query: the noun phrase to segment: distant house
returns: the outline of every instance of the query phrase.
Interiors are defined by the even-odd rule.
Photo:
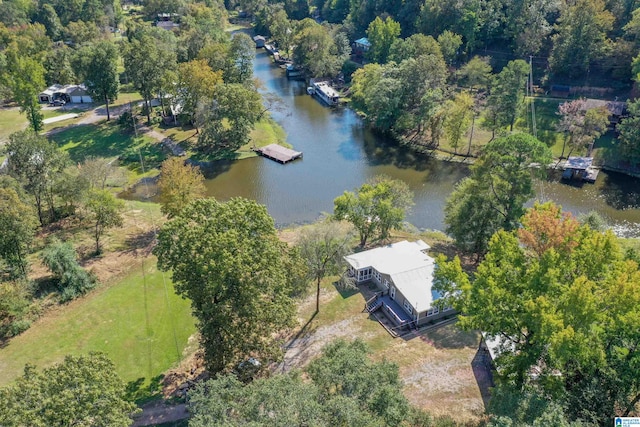
[[[596,108],[606,108],[609,114],[609,119],[611,125],[615,126],[624,115],[627,114],[627,106],[626,102],[618,101],[608,101],[599,99],[587,98],[583,105],[583,110],[586,111]]]
[[[396,327],[416,327],[455,314],[451,307],[440,308],[435,302],[442,296],[432,288],[433,275],[435,264],[435,260],[426,253],[430,248],[425,242],[419,240],[414,242],[404,241],[350,255],[343,257],[349,266],[349,275],[359,284],[371,282],[377,286],[380,291],[374,299],[368,301],[366,309],[372,313],[380,309],[393,322]]]
[[[62,100],[68,103],[89,103],[93,102],[92,98],[88,94],[84,85],[64,85],[55,84],[46,89],[39,94],[38,98],[41,103],[51,103],[57,100]]]
[[[265,37],[260,35],[256,35],[253,39],[257,48],[263,48],[265,47],[266,39]]]
[[[158,27],[170,31],[181,26],[176,21],[180,19],[180,15],[175,13],[158,13],[155,24]]]
[[[354,41],[352,48],[353,52],[353,54],[358,55],[363,55],[370,50],[371,46],[371,44],[368,39],[369,38],[364,37]]]

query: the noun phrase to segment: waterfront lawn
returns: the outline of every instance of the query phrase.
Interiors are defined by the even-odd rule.
[[[158,384],[158,377],[181,360],[189,338],[196,330],[189,302],[175,295],[169,273],[164,275],[156,269],[156,260],[152,256],[139,260],[126,276],[103,285],[88,295],[45,315],[23,334],[14,338],[4,347],[0,349],[0,385],[6,385],[22,373],[25,363],[35,364],[39,369],[60,361],[68,354],[78,355],[94,351],[104,352],[114,362],[117,372],[126,382],[136,382],[138,398],[145,397],[159,390],[149,390],[149,384]]]
[[[68,152],[73,162],[80,162],[89,157],[119,158],[120,164],[127,167],[133,174],[133,179],[157,173],[156,169],[166,157],[159,143],[152,138],[144,135],[137,138],[132,134],[123,133],[115,123],[101,123],[76,126],[51,135],[51,139],[57,143],[61,149]],[[139,163],[141,156],[144,164]]]

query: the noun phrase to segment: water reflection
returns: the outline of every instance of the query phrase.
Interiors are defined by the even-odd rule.
[[[365,128],[353,110],[342,108],[328,109],[306,93],[306,83],[286,80],[282,70],[274,66],[264,50],[258,50],[253,74],[265,84],[263,90],[275,93],[281,97],[284,108],[272,112],[273,118],[284,127],[288,135],[287,140],[297,150],[305,152],[303,159],[284,165],[260,158],[218,163],[205,172],[207,177],[207,194],[223,201],[238,195],[265,204],[278,225],[314,221],[323,213],[332,211],[334,198],[345,191],[356,188],[373,176],[383,174],[405,181],[415,194],[415,205],[407,219],[420,228],[443,229],[444,203],[457,182],[470,173],[465,165],[439,161],[410,151]],[[640,222],[640,181],[617,174],[601,172],[597,183],[576,187],[560,183],[558,177],[536,183],[537,197],[543,201],[551,200],[562,205],[564,209],[578,214],[596,210],[625,234],[637,234]],[[141,197],[133,193],[130,197]]]

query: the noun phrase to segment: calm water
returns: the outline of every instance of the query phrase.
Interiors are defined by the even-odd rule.
[[[468,169],[464,166],[416,156],[367,130],[354,112],[345,108],[331,110],[306,93],[305,82],[287,81],[282,70],[274,66],[266,52],[262,49],[256,51],[254,75],[263,82],[265,91],[277,94],[282,100],[282,110],[272,112],[272,117],[287,131],[287,140],[295,149],[304,153],[303,159],[284,165],[261,157],[220,164],[207,174],[207,194],[223,200],[236,196],[250,198],[264,204],[279,225],[314,221],[323,213],[332,211],[334,198],[346,190],[353,190],[374,175],[383,174],[405,181],[415,193],[415,205],[407,220],[420,228],[443,229],[443,207],[456,182],[468,174]],[[585,185],[579,188],[559,183],[557,179],[539,183],[537,187],[538,199],[558,202],[567,210],[577,214],[596,210],[617,226],[622,235],[640,235],[640,181],[618,175],[601,173],[595,185]]]

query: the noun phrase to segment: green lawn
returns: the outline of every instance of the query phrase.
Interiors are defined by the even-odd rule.
[[[166,157],[157,141],[147,136],[142,136],[136,139],[134,135],[121,132],[115,123],[102,123],[98,124],[82,125],[70,128],[50,136],[61,148],[69,153],[72,161],[79,162],[90,156],[112,158],[119,157],[121,165],[126,166],[138,178],[153,173],[152,169],[157,168]],[[144,163],[144,174],[140,161],[141,156]]]
[[[19,112],[21,111],[17,108],[6,108],[0,109],[0,142],[8,140],[10,134],[26,129],[28,125],[27,115]],[[42,113],[45,119],[65,114],[74,113],[80,113],[84,110],[70,109],[42,109]]]
[[[0,350],[0,384],[7,384],[20,375],[26,363],[34,364],[41,368],[62,360],[66,354],[82,354],[92,351],[105,352],[115,364],[118,373],[126,382],[137,382],[138,388],[144,388],[165,371],[180,362],[189,337],[196,331],[188,301],[175,295],[169,275],[157,271],[155,258],[149,257],[132,269],[129,274],[110,286],[104,285],[85,297],[49,314],[21,335],[11,340],[8,345]],[[138,398],[148,393],[138,391]]]

